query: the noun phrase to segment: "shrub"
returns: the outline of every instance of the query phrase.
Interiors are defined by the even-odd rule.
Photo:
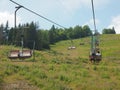
[[[60,75],[59,79],[62,81],[69,82],[71,81],[68,77],[64,75]]]
[[[108,73],[103,73],[101,77],[104,79],[110,79],[110,75],[109,77]]]
[[[93,70],[97,70],[97,67],[95,66],[94,65]]]

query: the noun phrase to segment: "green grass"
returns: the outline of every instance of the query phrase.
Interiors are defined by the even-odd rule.
[[[16,83],[20,81],[26,82],[32,86],[36,87],[40,90],[119,90],[120,88],[120,65],[119,67],[120,61],[120,42],[119,44],[120,39],[120,35],[103,35],[99,37],[101,42],[100,45],[103,57],[101,62],[96,64],[90,63],[89,59],[88,59],[90,47],[90,37],[86,38],[78,39],[74,40],[74,46],[76,46],[76,49],[68,50],[68,48],[70,45],[70,41],[68,40],[59,42],[54,45],[51,46],[51,50],[39,51],[34,51],[36,52],[35,56],[36,60],[35,62],[32,62],[32,58],[25,60],[21,61],[17,60],[18,61],[12,61],[7,58],[8,53],[11,48],[11,46],[0,46],[0,84],[2,83],[6,84],[11,83]],[[80,45],[80,43],[84,43],[84,45]]]

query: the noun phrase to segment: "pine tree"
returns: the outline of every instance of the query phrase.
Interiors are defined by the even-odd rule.
[[[49,31],[49,38],[50,44],[54,44],[56,41],[56,37],[55,26],[53,25]]]

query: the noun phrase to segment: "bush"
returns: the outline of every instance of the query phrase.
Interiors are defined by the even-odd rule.
[[[101,77],[104,79],[110,79],[110,75],[109,77],[108,73],[103,73]]]
[[[68,77],[64,75],[60,75],[59,79],[62,81],[69,82],[71,81]]]

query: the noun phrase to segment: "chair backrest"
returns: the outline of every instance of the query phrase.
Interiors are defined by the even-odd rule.
[[[30,50],[24,50],[19,52],[19,57],[22,58],[27,58],[32,56],[32,51]]]
[[[8,56],[8,57],[12,59],[20,57],[19,56],[19,50],[11,50]]]

